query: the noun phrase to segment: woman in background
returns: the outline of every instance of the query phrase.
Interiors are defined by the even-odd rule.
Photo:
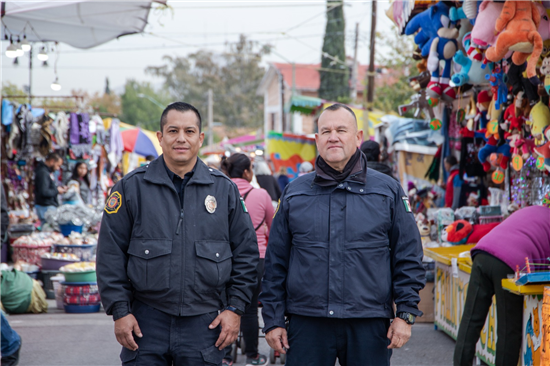
[[[88,172],[88,166],[84,161],[76,163],[72,173],[72,175],[67,185],[69,189],[64,196],[64,200],[75,201],[79,201],[75,194],[78,194],[81,199],[83,204],[86,205],[90,203],[90,186]]]
[[[264,270],[264,261],[267,246],[268,238],[274,212],[270,196],[266,190],[254,188],[250,183],[254,175],[252,165],[250,159],[244,154],[239,153],[231,156],[221,162],[221,170],[236,183],[240,194],[244,200],[250,216],[251,220],[256,232],[260,258],[257,269],[258,277],[258,282],[253,294],[250,305],[246,309],[241,321],[241,329],[245,343],[245,353],[247,357],[246,365],[266,365],[268,361],[266,356],[258,353],[258,332],[259,328],[258,315],[258,296],[261,290],[260,285]],[[228,346],[226,355],[222,365],[232,365],[233,363],[230,355],[232,346]]]

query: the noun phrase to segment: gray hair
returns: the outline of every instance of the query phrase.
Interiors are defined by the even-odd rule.
[[[254,164],[254,173],[256,176],[261,175],[272,175],[272,173],[268,165],[265,161],[255,161]]]

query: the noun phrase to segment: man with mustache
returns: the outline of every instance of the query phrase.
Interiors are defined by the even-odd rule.
[[[240,318],[249,302],[257,282],[258,247],[255,232],[245,205],[235,184],[222,173],[205,165],[197,156],[204,139],[201,129],[201,116],[196,108],[187,103],[177,102],[167,106],[161,116],[160,129],[157,135],[163,154],[151,163],[128,174],[114,186],[105,206],[98,244],[97,273],[101,298],[107,314],[113,316],[117,341],[123,346],[120,357],[123,365],[221,365],[225,347],[235,341],[240,327]]]
[[[333,366],[337,358],[342,366],[381,366],[390,364],[391,349],[401,347],[409,340],[415,317],[423,314],[418,310],[419,292],[425,284],[425,271],[422,266],[422,248],[420,236],[407,198],[396,179],[368,168],[366,158],[359,148],[362,138],[353,111],[345,105],[336,104],[327,108],[319,117],[316,141],[319,154],[313,172],[302,176],[287,185],[274,218],[267,248],[261,299],[267,341],[272,348],[287,355],[286,366]],[[288,331],[285,326],[285,316],[289,318]],[[396,307],[398,316],[394,318],[393,303]]]

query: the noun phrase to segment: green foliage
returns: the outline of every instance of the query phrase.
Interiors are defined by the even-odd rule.
[[[269,47],[260,45],[241,35],[239,41],[227,45],[227,50],[220,54],[204,50],[200,50],[185,57],[164,56],[165,65],[147,67],[146,72],[164,79],[164,86],[174,100],[184,101],[197,107],[205,120],[207,111],[207,97],[209,88],[213,90],[213,103],[214,121],[223,123],[227,127],[231,128],[244,127],[260,127],[263,123],[263,97],[256,95],[256,90],[266,70],[259,66],[263,56],[269,53]]]
[[[27,103],[28,101],[28,94],[27,94],[21,89],[16,85],[8,81],[2,83],[2,96],[22,96],[19,98],[15,97],[10,97],[9,100],[18,103]]]
[[[164,108],[160,106],[167,106],[172,100],[166,91],[156,91],[149,82],[141,82],[131,79],[126,81],[124,92],[120,97],[121,101],[122,112],[121,121],[130,124],[138,126],[151,131],[159,131],[160,117]],[[158,105],[148,98],[150,98],[161,104]],[[140,97],[141,94],[145,95]]]
[[[377,52],[376,55],[376,64],[389,71],[391,77],[395,77],[396,81],[393,83],[388,83],[380,85],[375,85],[373,108],[387,113],[392,112],[397,113],[399,105],[410,103],[410,97],[416,93],[410,86],[408,79],[418,74],[415,62],[411,57],[416,46],[411,38],[398,35],[395,27],[392,27],[392,32],[382,33],[376,33]]]
[[[345,49],[345,23],[343,11],[343,1],[327,0],[327,20],[321,58],[321,67],[323,70],[319,71],[320,75],[320,85],[318,94],[320,98],[333,101],[344,100],[341,98],[349,98],[349,72],[345,62],[346,58]]]

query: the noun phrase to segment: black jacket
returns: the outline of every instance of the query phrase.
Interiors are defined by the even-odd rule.
[[[372,169],[387,175],[395,179],[396,179],[393,174],[392,170],[390,166],[386,164],[374,161],[369,161],[368,160],[367,165],[369,169]]]
[[[274,201],[278,201],[281,195],[281,190],[277,181],[272,175],[256,175],[256,179],[260,187],[266,190],[269,194],[273,202]]]
[[[260,298],[266,331],[276,326],[285,327],[284,314],[293,314],[315,317],[342,318],[393,318],[393,301],[399,311],[420,315],[417,305],[420,300],[419,293],[425,282],[425,271],[422,265],[422,248],[420,236],[412,212],[408,209],[406,196],[397,181],[371,169],[366,170],[366,163],[363,158],[356,171],[341,183],[327,184],[327,177],[322,178],[317,172],[309,173],[290,182],[284,192],[272,224],[266,256],[265,271]]]
[[[7,238],[7,231],[9,224],[9,215],[7,201],[4,189],[3,184],[0,183],[1,194],[0,199],[1,200],[0,204],[1,208],[1,215],[0,219],[1,223],[0,234],[1,242],[4,243],[6,238]]]
[[[168,175],[161,156],[146,166],[138,168],[127,175],[113,187],[112,193],[106,203],[100,231],[97,253],[97,275],[101,299],[108,315],[112,313],[115,302],[131,302],[135,299],[171,315],[192,316],[219,310],[229,304],[243,311],[249,302],[257,280],[256,268],[259,256],[255,232],[236,185],[218,170],[208,168],[202,161],[198,161],[193,175],[185,187],[183,209],[173,184]],[[207,212],[206,203],[216,201],[214,213]]]
[[[50,175],[52,172],[44,162],[38,162],[35,172],[34,188],[35,202],[36,205],[47,206],[58,206],[58,198],[57,200],[58,192],[57,187],[55,183],[52,179]]]

